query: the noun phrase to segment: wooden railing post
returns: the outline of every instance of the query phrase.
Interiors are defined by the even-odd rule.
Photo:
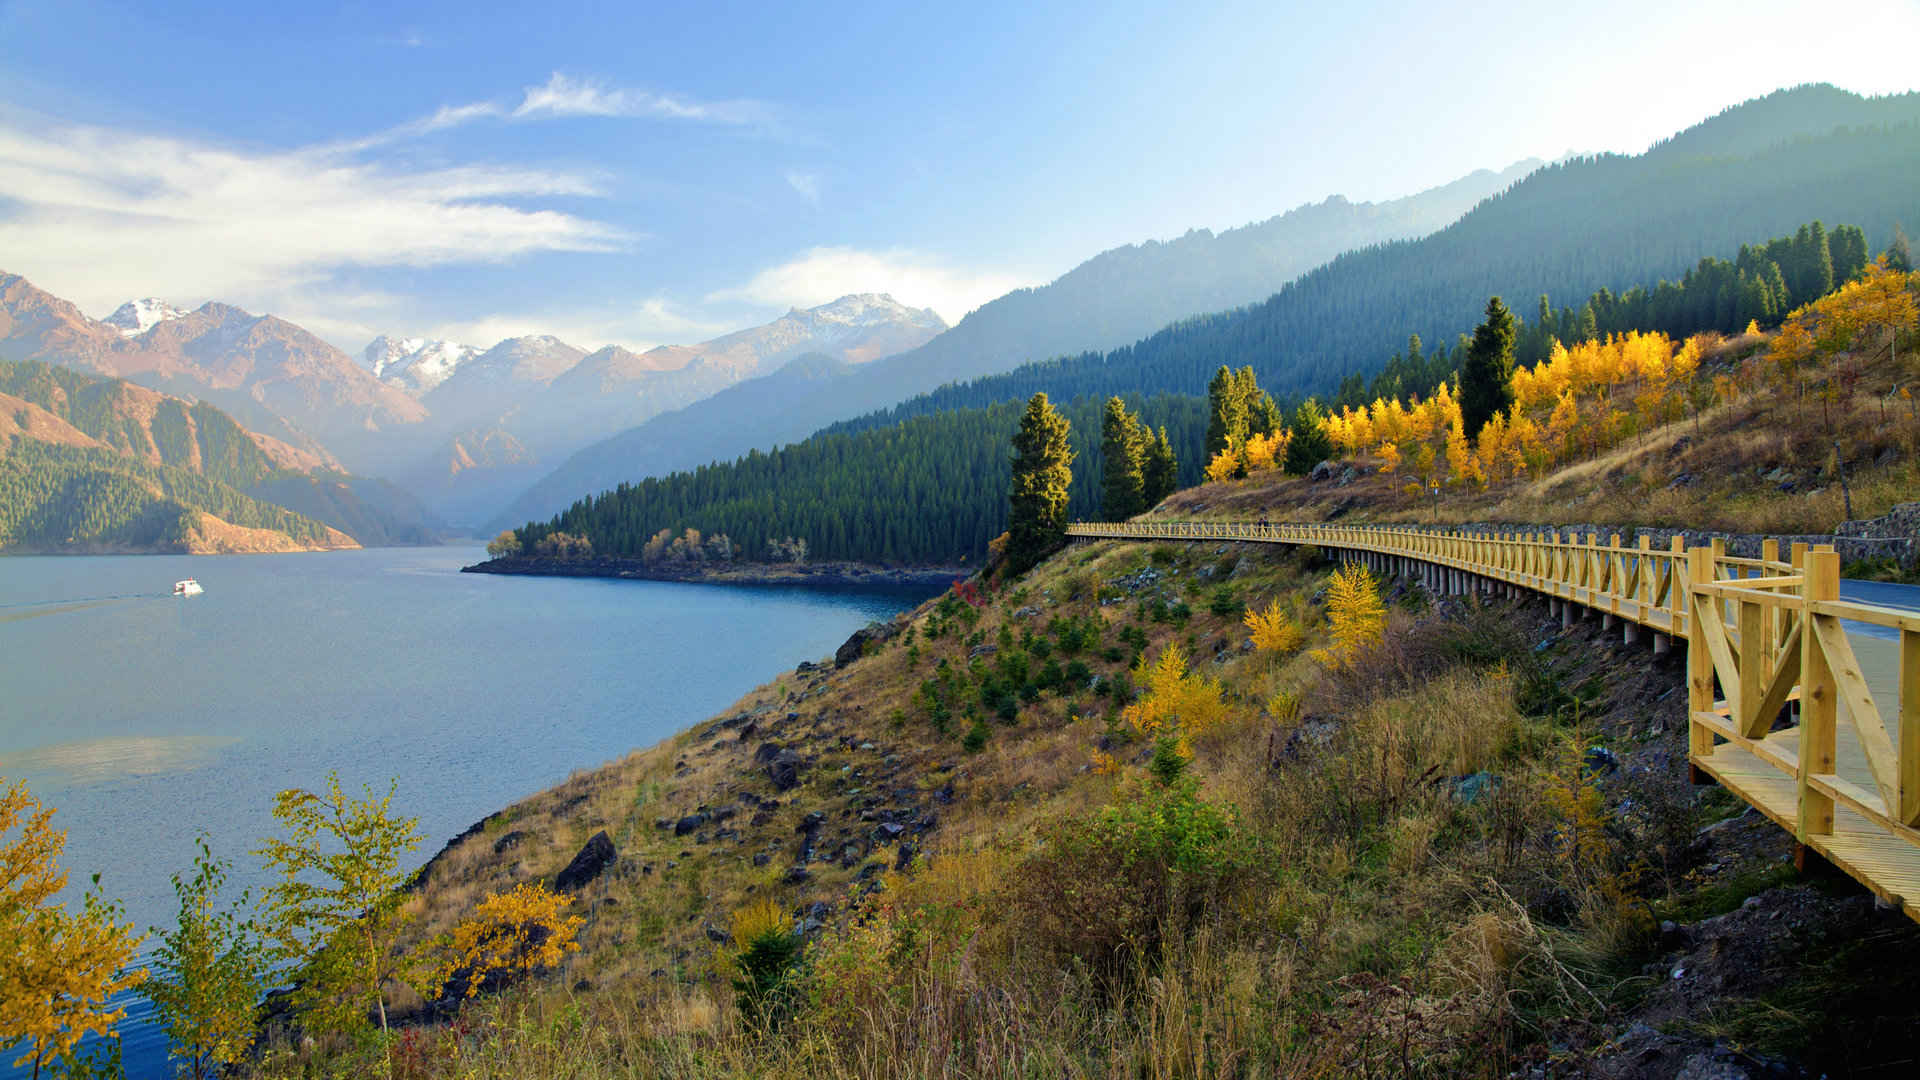
[[[1667,594],[1669,620],[1672,636],[1679,637],[1687,636],[1685,622],[1688,610],[1686,552],[1684,539],[1677,534],[1670,540],[1669,580]],[[1655,654],[1664,654],[1668,649],[1668,644],[1657,634],[1655,644]]]
[[[1697,620],[1712,606],[1702,602],[1705,597],[1693,593],[1693,587],[1711,583],[1713,573],[1711,548],[1695,547],[1686,552],[1685,580],[1675,591],[1687,595],[1693,613],[1687,649],[1689,746],[1690,765],[1694,783],[1708,782],[1699,769],[1699,762],[1711,756],[1715,744],[1712,730],[1699,723],[1699,715],[1713,711],[1715,703],[1713,662]]]
[[[1810,785],[1811,777],[1835,772],[1837,721],[1837,686],[1832,667],[1813,628],[1813,604],[1838,597],[1839,563],[1837,554],[1829,550],[1806,552],[1802,599],[1802,641],[1800,737],[1798,756],[1798,825],[1795,837],[1805,846],[1808,837],[1831,834],[1835,814],[1832,798]]]

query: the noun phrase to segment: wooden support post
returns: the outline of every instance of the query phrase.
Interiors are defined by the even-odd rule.
[[[1560,607],[1561,626],[1563,630],[1571,628],[1574,622],[1575,612],[1575,605],[1569,600],[1561,600]]]
[[[1802,617],[1810,622],[1802,632],[1801,701],[1800,740],[1798,758],[1798,826],[1795,838],[1804,845],[1809,837],[1832,833],[1834,813],[1832,798],[1811,786],[1811,777],[1835,772],[1838,690],[1832,667],[1816,633],[1812,632],[1812,604],[1838,598],[1839,564],[1837,553],[1818,550],[1806,553]]]
[[[1901,632],[1898,681],[1899,721],[1898,773],[1900,804],[1897,817],[1904,824],[1913,825],[1920,821],[1920,632],[1905,629]]]
[[[1712,711],[1714,707],[1714,672],[1711,654],[1697,623],[1691,627],[1687,655],[1689,758],[1690,776],[1695,784],[1710,782],[1699,763],[1713,754],[1714,733],[1698,721],[1698,714]],[[1697,616],[1703,606],[1691,592],[1692,586],[1711,583],[1713,573],[1712,552],[1710,548],[1694,547],[1687,552],[1685,585]]]
[[[1769,649],[1765,647],[1765,609],[1761,603],[1737,600],[1732,603],[1735,610],[1739,635],[1739,678],[1738,695],[1735,699],[1732,718],[1735,728],[1750,737],[1763,737],[1771,726],[1772,717],[1758,717],[1756,713],[1763,701],[1772,666]]]

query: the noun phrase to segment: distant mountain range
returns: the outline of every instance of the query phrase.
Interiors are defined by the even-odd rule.
[[[1735,107],[1636,156],[1607,155],[1483,172],[1407,198],[1373,205],[1331,198],[1243,228],[1123,247],[1093,257],[1045,287],[1017,290],[986,304],[950,329],[935,315],[874,294],[855,295],[696,345],[589,350],[545,335],[514,338],[486,347],[400,334],[381,336],[355,359],[288,321],[211,301],[190,311],[153,298],[131,301],[98,322],[19,277],[0,273],[0,358],[58,363],[218,407],[241,425],[314,462],[393,480],[457,525],[509,526],[548,515],[591,492],[795,441],[837,422],[882,423],[928,410],[991,404],[1045,388],[1058,396],[1199,391],[1215,366],[1252,364],[1277,393],[1327,392],[1343,374],[1375,370],[1413,330],[1434,341],[1470,327],[1488,295],[1501,292],[1523,313],[1542,291],[1561,302],[1681,273],[1701,251],[1720,251],[1813,218],[1860,224],[1879,245],[1896,222],[1920,223],[1920,189],[1911,180],[1920,152],[1920,94],[1869,99],[1817,85],[1779,93]]]
[[[937,314],[880,295],[859,294],[696,345],[669,345],[637,353],[613,345],[591,352],[547,336],[514,337],[485,350],[446,341],[383,335],[368,346],[358,362],[293,323],[213,302],[189,312],[153,298],[128,302],[101,322],[16,275],[0,275],[0,358],[54,362],[218,405],[250,428],[302,451],[361,472],[391,477],[419,495],[436,513],[459,522],[481,519],[577,448],[779,366],[796,356],[817,351],[852,365],[909,349],[947,329]]]
[[[1379,203],[1353,203],[1337,195],[1261,222],[1216,234],[1200,228],[1168,242],[1149,241],[1097,254],[1046,286],[1016,290],[991,301],[924,345],[855,370],[816,355],[584,449],[544,478],[489,524],[500,528],[553,513],[584,493],[801,439],[826,424],[887,406],[948,382],[1007,371],[1029,360],[1123,344],[1178,319],[1266,298],[1289,280],[1346,250],[1433,232],[1542,165],[1531,158],[1497,173],[1484,170],[1406,198]]]

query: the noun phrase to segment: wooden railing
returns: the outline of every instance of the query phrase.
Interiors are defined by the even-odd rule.
[[[1629,643],[1646,627],[1659,653],[1675,638],[1688,642],[1689,759],[1698,775],[1719,781],[1794,834],[1803,854],[1813,851],[1920,920],[1920,614],[1839,600],[1839,556],[1830,548],[1793,544],[1784,560],[1775,541],[1766,541],[1758,558],[1730,557],[1721,541],[1689,548],[1676,536],[1667,548],[1555,532],[1465,532],[1398,527],[1240,522],[1126,522],[1070,524],[1067,534],[1078,539],[1241,541],[1318,546],[1343,559],[1365,561],[1381,572],[1415,576],[1436,592],[1527,591],[1545,596],[1566,625],[1582,610],[1622,624]],[[1887,639],[1848,635],[1846,621],[1892,630]]]

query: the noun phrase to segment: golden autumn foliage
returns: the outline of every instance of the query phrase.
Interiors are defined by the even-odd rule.
[[[1327,602],[1332,641],[1328,648],[1315,651],[1314,657],[1329,666],[1342,666],[1352,661],[1359,651],[1380,641],[1384,630],[1385,613],[1376,582],[1369,570],[1359,563],[1348,563],[1338,569],[1328,585]]]
[[[1239,457],[1232,449],[1219,451],[1209,462],[1204,473],[1209,481],[1218,482],[1233,479],[1239,471]]]
[[[585,920],[578,916],[562,916],[571,898],[551,892],[540,882],[527,882],[506,893],[491,894],[478,906],[472,916],[455,926],[447,943],[447,956],[440,967],[436,981],[444,993],[464,982],[464,996],[475,997],[490,976],[514,976],[557,965],[568,953],[579,950],[576,933]]]
[[[1249,472],[1274,469],[1276,462],[1276,456],[1284,453],[1285,436],[1275,437],[1259,434],[1254,434],[1248,438],[1243,451],[1246,467]]]
[[[1257,611],[1250,609],[1242,616],[1255,647],[1259,652],[1284,653],[1298,649],[1304,640],[1304,633],[1289,613],[1282,609],[1279,599],[1274,599],[1265,609]]]
[[[1230,715],[1219,682],[1201,672],[1189,670],[1186,653],[1177,645],[1169,644],[1151,666],[1143,656],[1133,671],[1134,680],[1142,689],[1141,696],[1122,711],[1122,718],[1149,742],[1168,737],[1175,738],[1180,754],[1191,755],[1190,738],[1208,734],[1225,725]]]
[[[110,997],[143,982],[146,970],[124,970],[144,937],[119,921],[120,909],[89,890],[79,912],[69,912],[66,904],[47,902],[66,885],[67,876],[54,862],[64,848],[65,834],[51,828],[52,808],[41,806],[20,782],[0,787],[0,1033],[10,1041],[17,1038],[23,1053],[11,1063],[16,1067],[31,1064],[36,1078],[45,1063],[73,1049],[85,1034],[108,1034],[125,1013],[124,1008],[109,1006]]]

